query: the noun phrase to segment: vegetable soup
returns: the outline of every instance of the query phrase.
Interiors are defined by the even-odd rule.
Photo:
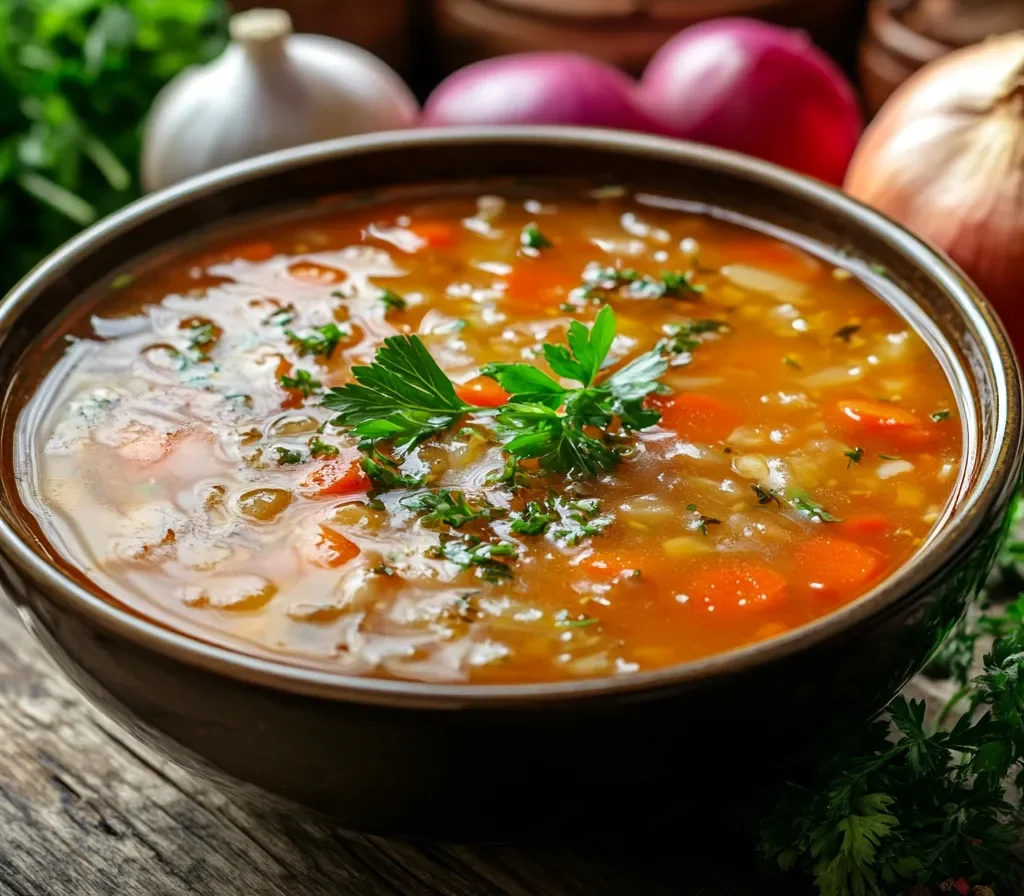
[[[23,497],[57,559],[100,595],[168,628],[247,653],[348,673],[441,682],[508,683],[629,674],[707,656],[774,636],[825,615],[867,591],[909,559],[940,517],[959,473],[962,427],[950,383],[924,340],[868,286],[884,276],[834,254],[814,254],[761,233],[653,196],[544,184],[479,195],[451,186],[363,201],[337,197],[312,208],[216,231],[155,256],[87,298],[38,349],[46,373],[17,421],[16,453]]]

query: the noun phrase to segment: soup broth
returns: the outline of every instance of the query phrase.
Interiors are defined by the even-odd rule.
[[[341,201],[200,236],[125,273],[87,300],[39,350],[50,370],[19,417],[16,443],[23,498],[58,559],[100,595],[173,630],[241,651],[346,673],[443,682],[506,683],[628,674],[688,661],[770,638],[829,613],[872,588],[912,556],[941,514],[958,475],[962,436],[957,404],[942,368],[920,336],[849,268],[762,233],[628,192],[548,185],[481,195],[450,189],[359,204]]]

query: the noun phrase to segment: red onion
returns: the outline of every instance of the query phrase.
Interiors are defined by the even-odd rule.
[[[424,107],[422,121],[427,125],[518,124],[564,124],[656,132],[662,130],[637,107],[635,96],[636,85],[627,75],[600,62],[576,53],[537,52],[512,55],[490,59],[467,66],[448,77],[430,95]]]
[[[863,125],[857,98],[842,72],[805,34],[747,18],[716,19],[684,30],[659,50],[644,72],[638,97],[644,109],[676,136],[744,152],[836,184],[841,182]]]

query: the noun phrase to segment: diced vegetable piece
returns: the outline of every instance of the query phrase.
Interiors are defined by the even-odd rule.
[[[573,278],[566,271],[563,265],[539,259],[524,258],[503,278],[506,285],[504,296],[507,301],[525,309],[541,309],[547,307],[555,307],[565,301],[569,291],[574,284]]]
[[[724,441],[740,422],[741,418],[735,408],[718,398],[703,393],[687,392],[664,396],[652,394],[647,401],[648,405],[662,413],[661,426],[674,431],[682,438],[694,442],[707,443]]]
[[[453,225],[442,221],[415,221],[410,229],[425,243],[427,247],[436,249],[450,246],[457,240],[459,230]]]
[[[339,532],[328,526],[321,525],[317,539],[314,544],[314,561],[317,565],[328,568],[333,568],[341,566],[359,556],[360,548]]]
[[[895,527],[889,519],[879,514],[854,517],[845,520],[840,524],[842,532],[853,537],[878,537],[887,535],[894,531]]]
[[[456,393],[459,399],[470,405],[477,407],[499,407],[508,401],[509,395],[495,380],[488,377],[477,377],[456,387]]]
[[[302,484],[303,489],[309,490],[319,496],[338,496],[368,491],[370,487],[370,479],[363,469],[359,459],[350,456],[336,458],[323,463],[316,471],[312,472]]]
[[[782,575],[771,568],[750,562],[735,562],[731,561],[699,572],[680,589],[702,609],[719,614],[725,614],[754,609],[776,606],[785,600],[788,590],[788,583]]]
[[[922,447],[928,445],[935,437],[934,430],[928,428],[924,422],[914,414],[893,404],[866,399],[844,399],[837,403],[840,424],[848,433],[882,437],[893,443],[910,447]]]
[[[795,567],[802,579],[813,589],[826,592],[845,592],[865,585],[882,573],[884,565],[881,555],[875,550],[848,540],[825,536],[810,538],[796,552]]]
[[[812,280],[820,274],[822,269],[820,263],[803,252],[772,238],[755,236],[740,240],[730,241],[723,246],[724,251],[738,262],[768,271],[785,278],[800,281]]]

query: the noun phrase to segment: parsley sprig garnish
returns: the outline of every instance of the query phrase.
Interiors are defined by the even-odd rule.
[[[497,582],[512,576],[512,570],[505,561],[517,559],[518,553],[514,544],[506,542],[494,542],[484,541],[476,536],[467,534],[457,537],[442,535],[439,544],[429,549],[429,554],[438,558],[447,560],[464,569],[475,569],[478,576],[489,582]]]
[[[571,499],[561,496],[551,496],[544,500],[528,502],[523,511],[513,512],[510,528],[512,533],[529,536],[546,535],[549,539],[564,547],[575,547],[585,538],[601,534],[614,520],[614,515],[599,515],[601,501],[596,498]]]
[[[495,378],[511,397],[509,402],[497,409],[496,419],[506,439],[505,450],[519,459],[536,458],[544,471],[593,475],[614,468],[620,455],[609,431],[616,419],[624,430],[637,430],[656,425],[661,415],[643,405],[645,397],[661,388],[657,380],[668,369],[665,357],[658,348],[638,357],[603,380],[597,380],[615,336],[616,320],[611,307],[601,309],[590,331],[576,320],[569,323],[568,346],[544,344],[544,355],[551,370],[560,377],[581,384],[576,388],[567,388],[539,369],[525,364],[490,364],[481,371]]]
[[[643,406],[645,397],[660,388],[658,379],[668,367],[662,350],[655,348],[602,379],[601,373],[616,333],[615,312],[605,306],[589,330],[577,321],[571,322],[566,345],[544,344],[544,356],[553,374],[580,384],[570,389],[540,369],[527,364],[489,364],[482,369],[482,374],[495,378],[510,395],[509,401],[496,409],[471,406],[458,397],[453,383],[435,362],[418,336],[396,336],[386,339],[371,365],[353,368],[354,383],[330,390],[322,400],[325,407],[338,413],[330,423],[348,429],[368,446],[388,440],[399,458],[431,436],[446,431],[468,413],[495,417],[511,460],[537,459],[543,472],[562,472],[572,475],[594,474],[614,467],[619,459],[622,434],[611,431],[616,420],[620,431],[643,429],[657,424],[660,414]]]

